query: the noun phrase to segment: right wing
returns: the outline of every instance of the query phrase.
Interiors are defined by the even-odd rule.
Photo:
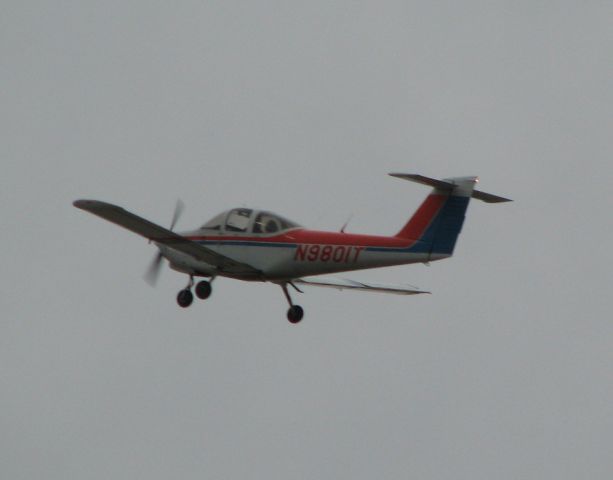
[[[409,288],[405,286],[376,284],[372,283],[360,282],[348,279],[344,279],[328,278],[324,279],[316,278],[302,278],[291,281],[293,283],[314,286],[334,288],[339,290],[348,289],[405,295],[424,294],[428,294],[432,292],[419,290],[414,287]]]
[[[247,264],[242,263],[220,254],[208,248],[134,214],[118,206],[97,200],[78,200],[72,203],[76,207],[89,212],[138,234],[154,242],[166,245],[176,250],[191,256],[197,260],[205,262],[216,267],[221,271],[236,274],[258,274],[262,272]]]

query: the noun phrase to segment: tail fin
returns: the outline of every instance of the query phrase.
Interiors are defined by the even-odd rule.
[[[470,198],[476,198],[489,203],[507,202],[509,199],[474,190],[475,185],[478,181],[478,177],[459,177],[442,180],[437,180],[419,175],[391,173],[391,176],[432,186],[434,189],[403,228],[395,236],[399,237],[419,241],[431,255],[442,256],[451,256],[463,225]]]

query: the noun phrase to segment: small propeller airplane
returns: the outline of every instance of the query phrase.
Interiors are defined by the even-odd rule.
[[[194,291],[199,299],[207,299],[212,293],[211,283],[218,276],[248,281],[270,282],[280,286],[289,304],[287,318],[292,323],[300,323],[304,314],[302,307],[293,302],[288,290],[289,285],[302,294],[298,285],[305,285],[409,295],[429,293],[413,287],[375,284],[343,279],[323,279],[310,277],[323,274],[415,263],[427,263],[448,258],[452,255],[471,197],[490,203],[508,202],[512,200],[476,190],[477,177],[459,177],[440,180],[414,174],[392,173],[388,175],[433,187],[431,193],[395,236],[381,236],[345,233],[344,228],[339,232],[309,230],[288,219],[269,211],[246,208],[235,208],[219,214],[195,230],[175,233],[173,229],[183,208],[182,203],[178,202],[169,229],[157,225],[118,206],[97,200],[75,200],[73,205],[138,234],[153,242],[159,250],[145,276],[149,284],[155,284],[164,258],[168,260],[170,268],[189,276],[189,284],[177,294],[177,303],[184,308],[193,304],[194,277],[206,277],[195,285]]]

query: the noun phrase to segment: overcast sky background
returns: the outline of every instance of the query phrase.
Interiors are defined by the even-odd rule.
[[[10,479],[236,479],[401,479],[608,479],[613,477],[613,325],[611,305],[613,146],[613,3],[600,1],[308,2],[157,1],[49,2],[3,0],[0,18],[0,206],[3,240],[0,291],[0,477]],[[402,297],[311,289],[295,297],[307,313],[297,327],[285,320],[287,305],[279,287],[217,279],[211,299],[182,311],[174,299],[187,278],[166,268],[154,290],[141,279],[155,251],[141,238],[71,206],[78,197],[114,202],[165,226],[179,196],[188,205],[178,230],[198,225],[224,209],[240,205],[268,208],[310,227],[337,229],[354,213],[348,232],[394,234],[427,193],[426,188],[386,176],[392,170],[433,176],[480,175],[480,189],[516,199],[511,205],[472,203],[454,258],[440,263],[352,273],[349,278],[418,285],[434,295]]]

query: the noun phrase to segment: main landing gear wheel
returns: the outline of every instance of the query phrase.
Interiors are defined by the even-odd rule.
[[[288,309],[287,316],[289,322],[295,324],[301,321],[304,315],[304,312],[301,306],[297,305],[293,305]]]
[[[210,296],[212,292],[212,288],[210,282],[204,280],[197,283],[195,289],[196,296],[201,299],[206,299]]]
[[[287,285],[290,284],[297,290],[300,292],[300,290],[292,284],[288,282],[289,283],[281,283],[280,285],[287,300],[290,306],[287,312],[287,318],[291,324],[295,324],[301,321],[304,315],[304,311],[300,305],[294,305],[288,291]]]
[[[177,302],[181,307],[186,308],[190,306],[192,304],[193,300],[193,296],[192,292],[188,289],[180,290],[177,296]]]

